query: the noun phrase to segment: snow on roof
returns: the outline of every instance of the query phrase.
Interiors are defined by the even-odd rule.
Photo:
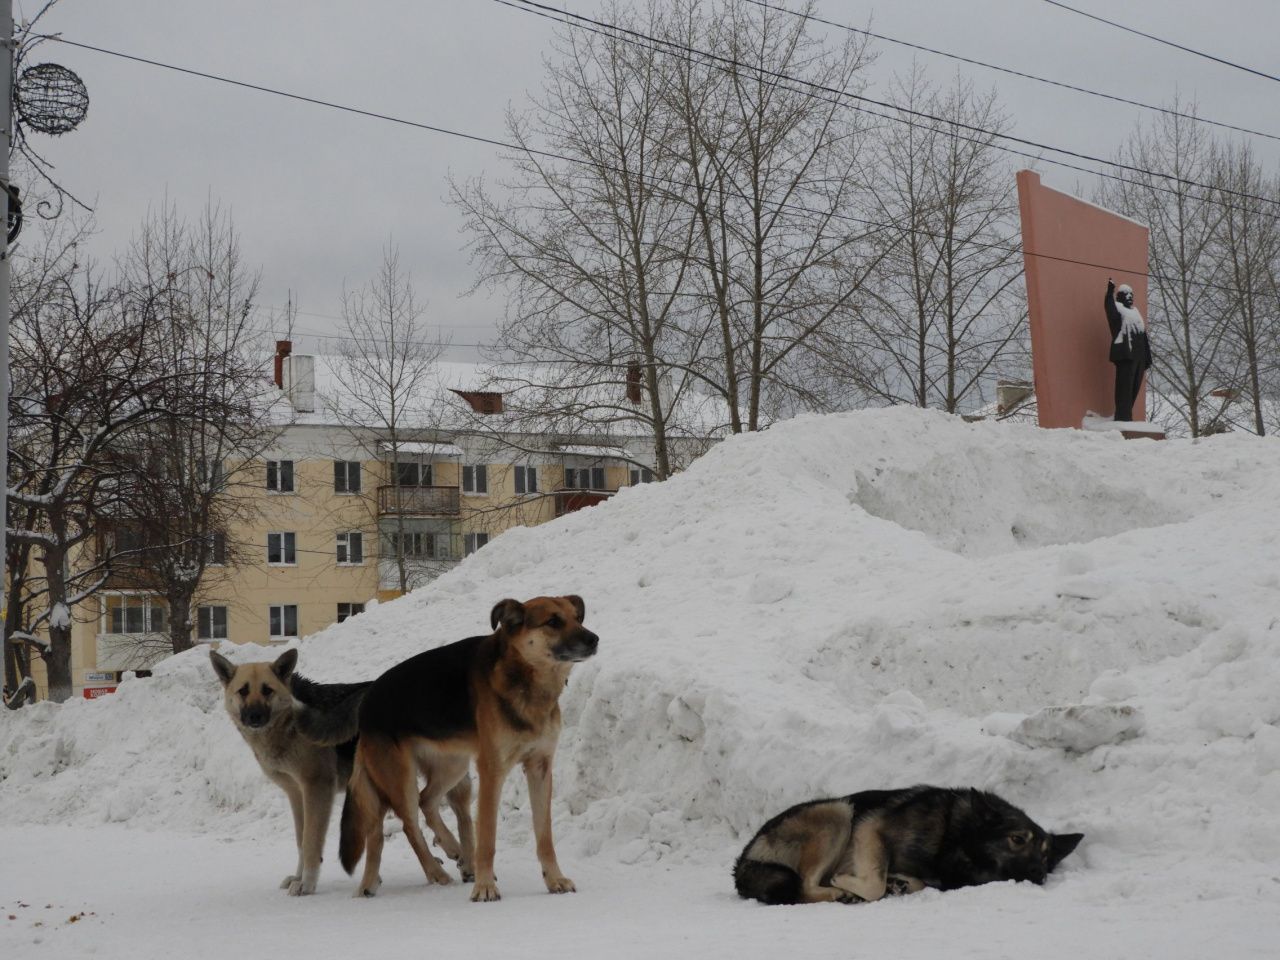
[[[458,445],[447,443],[402,441],[394,445],[388,442],[381,442],[380,447],[384,453],[389,454],[395,452],[406,455],[424,455],[442,457],[464,457],[464,452]]]
[[[556,446],[556,452],[569,456],[585,457],[599,459],[628,459],[629,455],[625,450],[616,447],[596,446],[580,444],[560,444]]]
[[[499,392],[524,395],[555,379],[555,367],[546,366],[437,361],[425,382],[415,391],[407,408],[400,411],[400,423],[407,429],[460,429],[476,427],[474,416],[457,392]],[[306,411],[293,409],[286,394],[278,393],[280,422],[308,425],[349,425],[354,421],[376,426],[366,397],[355,397],[353,386],[344,374],[344,358],[338,356],[293,354],[314,361],[315,409]],[[712,436],[721,433],[727,420],[722,401],[689,390],[681,396],[675,422],[674,435]],[[649,431],[639,419],[625,417],[625,383],[602,382],[578,391],[579,397],[589,403],[609,406],[609,435],[644,437]],[[498,428],[508,423],[525,432],[540,430],[509,407],[506,412],[484,416],[484,425]],[[389,417],[389,409],[383,413],[383,421]]]
[[[1256,912],[1280,850],[1280,747],[1274,679],[1280,674],[1280,633],[1274,626],[1280,558],[1280,511],[1262,508],[1280,487],[1280,441],[1239,435],[1145,443],[1104,435],[961,419],[908,407],[790,420],[762,433],[731,437],[672,480],[625,489],[604,503],[534,528],[513,527],[433,583],[302,641],[300,668],[317,680],[360,681],[425,648],[487,631],[490,608],[499,598],[574,593],[585,598],[587,623],[602,637],[598,655],[575,668],[562,700],[564,724],[557,761],[557,833],[565,855],[617,871],[636,861],[688,862],[719,883],[707,897],[731,896],[727,869],[745,837],[790,803],[917,782],[996,788],[1050,829],[1085,831],[1085,846],[1043,893],[1107,906],[1118,920],[1145,903],[1239,897],[1242,910]],[[11,821],[92,827],[127,816],[132,826],[278,840],[287,833],[287,807],[231,730],[205,653],[198,649],[161,662],[151,680],[127,680],[99,701],[0,712],[0,801]],[[1026,716],[1069,705],[1130,707],[1137,720],[1114,738],[1103,723],[1085,736],[1042,719],[1033,738],[1013,736]],[[527,808],[504,804],[502,830],[527,836]],[[223,645],[236,660],[271,659],[279,650]],[[327,867],[322,883],[347,883]]]

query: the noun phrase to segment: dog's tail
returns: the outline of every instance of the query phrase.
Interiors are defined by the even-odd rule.
[[[770,905],[796,904],[801,902],[802,885],[800,875],[786,866],[747,858],[743,856],[738,858],[734,868],[734,879],[737,892],[742,898],[755,899]]]
[[[346,792],[341,816],[340,831],[340,862],[347,873],[351,875],[365,853],[367,833],[374,828],[381,828],[378,818],[379,803],[376,789],[364,768],[360,749],[357,747],[353,768]]]
[[[292,680],[292,689],[295,699],[294,719],[299,733],[313,743],[324,746],[337,746],[357,737],[359,711],[369,684],[317,684],[295,674]]]

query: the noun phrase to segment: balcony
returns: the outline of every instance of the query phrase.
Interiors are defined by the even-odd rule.
[[[455,517],[460,515],[460,489],[456,486],[405,486],[383,485],[378,487],[378,510],[380,515],[427,516],[442,516]]]
[[[554,491],[555,513],[557,517],[595,505],[613,496],[618,491],[614,489],[560,488]]]

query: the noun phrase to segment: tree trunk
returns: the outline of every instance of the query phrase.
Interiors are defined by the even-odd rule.
[[[166,597],[169,607],[169,633],[173,653],[180,653],[195,646],[191,619],[193,595],[190,591],[173,592]]]
[[[50,627],[48,631],[50,642],[50,649],[41,653],[46,669],[49,698],[52,702],[60,703],[70,699],[72,692],[71,659],[71,629],[69,625],[65,627]]]
[[[46,665],[49,699],[55,702],[63,702],[71,697],[72,691],[71,664],[71,623],[70,610],[66,601],[67,587],[64,575],[65,563],[65,550],[47,546],[42,556],[50,615],[48,622],[49,649],[41,654]],[[60,516],[55,512],[50,512],[50,524],[54,536],[60,541],[65,539],[65,531],[61,529]]]

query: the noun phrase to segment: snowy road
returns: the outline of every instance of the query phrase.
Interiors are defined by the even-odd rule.
[[[626,866],[597,857],[569,863],[582,892],[557,898],[542,892],[535,862],[525,849],[500,851],[504,901],[491,905],[470,904],[466,887],[426,888],[398,837],[389,844],[383,893],[374,900],[351,900],[352,883],[335,866],[331,848],[318,895],[292,900],[272,886],[291,862],[288,842],[271,845],[106,826],[99,829],[0,829],[0,955],[8,960],[35,958],[289,956],[311,960],[419,957],[438,951],[472,957],[744,958],[767,957],[987,958],[1162,958],[1275,958],[1280,938],[1277,879],[1241,877],[1229,898],[1180,900],[1177,869],[1169,872],[1170,897],[1124,896],[1123,884],[1101,883],[1079,864],[1046,886],[1000,885],[943,894],[931,892],[873,905],[770,908],[740,901],[731,893],[726,866]]]

